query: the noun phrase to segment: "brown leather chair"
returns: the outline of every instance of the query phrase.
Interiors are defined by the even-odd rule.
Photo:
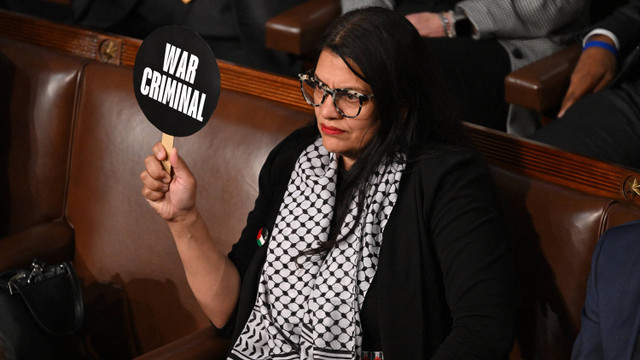
[[[4,138],[0,148],[0,237],[11,235],[21,239],[22,249],[19,253],[19,259],[0,256],[0,269],[7,268],[12,261],[29,265],[34,255],[34,245],[28,241],[35,234],[47,234],[51,232],[57,234],[50,242],[51,248],[60,250],[50,259],[61,260],[69,250],[68,241],[72,236],[71,230],[63,221],[69,155],[76,91],[83,67],[87,60],[50,51],[26,43],[0,37],[0,78],[2,82],[0,89],[0,131]],[[6,254],[7,242],[0,244],[0,254]]]
[[[65,192],[66,170],[73,112],[75,104],[75,94],[81,71],[86,60],[46,51],[34,46],[7,39],[0,39],[0,62],[6,64],[1,67],[0,77],[2,81],[0,104],[2,121],[0,125],[5,140],[1,146],[8,157],[0,160],[7,165],[0,181],[4,185],[0,191],[8,193],[0,205],[1,222],[7,222],[0,227],[0,236],[26,229],[35,225],[61,218]],[[45,154],[48,156],[45,162],[40,156]],[[47,88],[41,85],[51,83]],[[48,66],[41,66],[44,61]]]
[[[341,13],[340,0],[308,0],[277,15],[268,20],[265,26],[265,35],[266,47],[273,50],[283,51],[300,57],[303,61],[303,65],[306,69],[314,65],[311,64],[318,52],[318,47],[324,33],[329,26]]]
[[[188,286],[180,260],[167,226],[146,203],[140,192],[139,174],[152,145],[160,139],[161,133],[148,122],[137,105],[133,93],[132,68],[91,62],[87,64],[79,84],[68,177],[67,196],[63,225],[73,234],[73,241],[65,244],[67,260],[72,259],[81,282],[85,303],[85,329],[96,352],[107,358],[129,358],[144,354],[148,358],[156,356],[147,353],[174,341],[178,343],[156,351],[156,355],[173,357],[171,348],[195,347],[200,356],[224,357],[227,341],[216,336]],[[312,117],[311,113],[285,107],[268,100],[229,90],[223,90],[212,119],[202,131],[188,138],[177,138],[175,144],[199,180],[198,206],[208,224],[215,241],[225,253],[238,238],[257,193],[258,173],[269,151],[288,133],[308,123]],[[31,254],[51,261],[49,245],[54,234],[45,231],[38,240],[29,240],[34,249]],[[12,258],[24,247],[14,236],[0,241]],[[39,154],[38,159],[45,160],[45,154]]]
[[[82,286],[86,309],[84,330],[94,351],[104,358],[131,358],[142,355],[146,358],[224,358],[229,342],[216,335],[188,286],[178,254],[167,227],[141,196],[139,175],[153,144],[161,139],[161,133],[146,120],[134,98],[131,65],[139,43],[126,40],[118,49],[128,66],[118,66],[93,61],[98,55],[89,50],[97,49],[96,34],[10,14],[0,13],[0,72],[3,82],[0,112],[3,116],[2,126],[8,126],[1,154],[6,193],[2,220],[11,220],[11,235],[0,237],[0,271],[14,267],[26,267],[35,256],[50,264],[72,259]],[[202,131],[188,138],[177,138],[175,143],[200,181],[198,206],[221,249],[226,252],[237,239],[257,194],[258,173],[269,151],[286,135],[309,122],[313,117],[311,109],[251,94],[257,92],[267,92],[277,98],[295,93],[297,102],[302,102],[296,81],[267,74],[261,77],[243,73],[230,65],[222,64],[224,88],[212,119]],[[85,57],[62,54],[84,52]],[[44,47],[29,43],[47,42]],[[285,82],[288,90],[279,89]]]
[[[571,74],[577,62],[581,52],[581,44],[575,44],[510,73],[505,77],[505,100],[509,103],[517,105],[540,112],[543,116],[543,125],[554,119],[568,86]]]
[[[86,66],[81,85],[71,157],[66,218],[75,231],[74,260],[78,275],[82,279],[86,302],[101,330],[110,319],[123,314],[110,315],[111,310],[126,310],[126,316],[115,326],[131,330],[126,340],[131,355],[144,354],[170,342],[211,326],[189,289],[179,257],[167,226],[146,204],[140,193],[139,175],[144,157],[149,154],[151,145],[160,140],[161,133],[146,120],[136,103],[133,91],[131,68],[93,63]],[[273,102],[242,93],[223,89],[214,115],[205,128],[193,136],[176,139],[175,143],[199,181],[198,206],[212,234],[213,239],[225,253],[238,238],[257,193],[258,172],[269,151],[287,134],[311,120],[311,113],[285,108]],[[225,340],[219,340],[218,348],[225,350]],[[118,339],[111,336],[107,340],[111,343]],[[111,295],[118,301],[109,301]],[[125,306],[116,307],[123,301]]]

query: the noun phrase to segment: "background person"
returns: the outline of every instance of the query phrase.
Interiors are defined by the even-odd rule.
[[[531,139],[545,143],[573,152],[599,159],[637,168],[640,167],[640,0],[633,0],[590,28],[583,41],[584,49],[572,74],[569,88],[564,98],[558,118],[532,135]]]
[[[0,0],[0,8],[29,14],[86,28],[144,39],[153,31],[162,26],[179,25],[187,27],[201,35],[210,46],[218,59],[266,71],[295,76],[301,67],[301,61],[292,55],[267,49],[265,43],[265,25],[268,19],[302,2],[303,0],[121,0],[70,0],[70,5],[48,0]]]
[[[459,98],[467,121],[510,133],[524,136],[532,134],[540,125],[539,115],[534,112],[505,102],[504,79],[508,73],[563,48],[569,40],[574,40],[573,34],[586,26],[589,20],[589,1],[583,0],[550,1],[542,0],[370,0],[363,2],[356,0],[341,0],[343,13],[365,5],[372,5],[394,9],[408,18],[419,32],[442,68],[447,82]]]
[[[602,236],[594,249],[585,302],[581,316],[581,328],[573,347],[572,360],[637,359],[640,355],[640,285],[640,269],[637,265],[637,260],[640,253],[640,243],[638,239],[640,232],[640,221],[635,221],[608,229]]]

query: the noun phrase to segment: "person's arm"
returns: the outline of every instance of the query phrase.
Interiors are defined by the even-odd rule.
[[[520,39],[527,39],[545,36],[580,17],[586,15],[587,2],[583,0],[556,1],[536,0],[463,0],[456,5],[454,10],[442,13],[424,12],[409,14],[405,17],[414,25],[422,37],[473,37],[479,39],[487,38]],[[460,31],[461,22],[465,22],[464,31]]]
[[[455,26],[454,23],[454,19],[451,13],[418,12],[420,13],[412,13],[405,16],[413,25],[422,37],[454,37]]]
[[[600,46],[593,46],[585,48],[570,78],[570,84],[557,117],[562,117],[568,108],[585,95],[599,91],[609,85],[616,75],[618,58],[624,59],[640,42],[640,0],[634,0],[625,6],[618,9],[611,15],[595,25],[595,30],[588,33],[583,42],[585,46],[593,41],[599,41],[612,45],[613,49]]]
[[[359,8],[375,6],[390,9],[394,9],[395,5],[395,0],[341,0],[341,6],[343,14],[352,10],[359,9]]]
[[[478,160],[469,155],[443,165],[448,169],[442,178],[438,180],[437,194],[431,212],[430,227],[443,276],[446,297],[453,321],[452,329],[432,359],[495,359],[506,358],[513,344],[515,297],[513,278],[513,265],[508,247],[503,220],[498,209],[498,202],[485,166]]]
[[[589,2],[585,0],[463,0],[456,4],[455,9],[462,11],[471,22],[476,31],[475,36],[480,39],[494,38],[499,39],[527,39],[545,37],[569,24],[584,18],[586,24]]]
[[[167,154],[162,144],[158,143],[153,147],[153,154],[145,159],[145,169],[140,175],[143,185],[142,194],[153,209],[167,222],[175,241],[190,287],[203,310],[215,326],[222,327],[226,324],[237,303],[240,286],[240,276],[234,264],[215,245],[195,203],[196,181],[184,160],[178,156],[177,149],[174,148],[168,156],[174,172],[173,178],[164,169],[160,161],[167,159]]]
[[[616,74],[617,64],[616,52],[617,54],[616,42],[609,36],[602,34],[596,34],[587,38],[584,44],[599,44],[599,46],[591,46],[584,49],[571,75],[569,87],[564,97],[559,111],[557,116],[562,117],[568,108],[572,106],[575,102],[587,94],[596,92],[604,88],[609,84]],[[603,44],[608,44],[611,48],[603,47]]]

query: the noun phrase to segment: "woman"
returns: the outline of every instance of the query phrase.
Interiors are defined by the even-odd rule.
[[[314,70],[300,75],[303,97],[315,107],[316,125],[295,131],[272,151],[261,170],[259,194],[244,231],[228,257],[216,249],[195,206],[195,179],[174,149],[168,156],[176,174],[171,178],[159,164],[167,155],[158,143],[141,176],[144,185],[142,193],[154,209],[167,221],[179,250],[191,288],[214,326],[233,333],[230,359],[355,359],[376,355],[386,359],[439,359],[506,358],[512,343],[512,308],[510,271],[502,225],[485,167],[462,143],[461,127],[430,69],[423,67],[427,56],[419,35],[408,21],[388,10],[373,8],[352,12],[341,17],[329,32]]]

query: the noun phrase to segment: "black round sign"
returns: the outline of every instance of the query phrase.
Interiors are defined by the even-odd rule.
[[[166,26],[153,31],[141,44],[136,57],[133,74],[134,92],[139,105],[147,119],[163,133],[175,136],[188,136],[200,130],[208,121],[217,105],[220,93],[220,75],[214,54],[206,42],[196,32],[181,26]]]

